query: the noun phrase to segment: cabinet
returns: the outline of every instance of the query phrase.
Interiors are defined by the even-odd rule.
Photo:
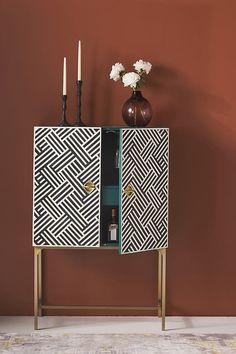
[[[169,131],[165,128],[72,127],[35,127],[34,138],[34,158],[33,225],[33,244],[35,251],[35,307],[36,315],[40,313],[39,308],[46,308],[40,301],[41,251],[46,248],[105,248],[117,247],[120,254],[127,254],[152,250],[161,251],[160,264],[161,272],[165,266],[165,251],[168,245],[168,185]],[[107,227],[112,206],[117,210],[118,218],[118,244],[109,244],[107,240]],[[160,289],[164,286],[161,282]]]

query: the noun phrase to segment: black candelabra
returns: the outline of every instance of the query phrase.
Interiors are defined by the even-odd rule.
[[[76,121],[75,126],[85,126],[85,125],[82,120],[81,117],[81,103],[82,87],[82,80],[78,80],[76,81],[77,89],[77,117]]]
[[[67,101],[67,95],[62,95],[62,116],[60,126],[70,126],[70,125],[67,120],[66,117]]]
[[[76,121],[74,125],[75,126],[85,126],[81,118],[81,102],[82,86],[82,82],[81,80],[77,80],[76,82],[77,88],[77,114]],[[67,120],[66,116],[67,104],[67,95],[62,95],[62,116],[60,124],[60,126],[71,126],[71,125]]]

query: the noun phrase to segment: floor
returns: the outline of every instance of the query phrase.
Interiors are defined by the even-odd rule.
[[[174,333],[207,334],[211,333],[226,334],[236,334],[236,317],[166,317],[166,331],[162,333],[160,319],[153,317],[104,317],[100,316],[96,317],[48,316],[39,318],[40,331],[36,331],[37,333],[56,334],[68,332],[72,333],[87,334],[161,334]],[[33,332],[33,317],[27,316],[0,316],[0,333],[16,333],[21,334]]]

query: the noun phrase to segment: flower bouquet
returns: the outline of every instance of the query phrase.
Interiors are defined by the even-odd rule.
[[[152,64],[148,62],[144,61],[140,59],[141,60],[139,60],[133,64],[135,71],[131,72],[126,72],[125,68],[124,68],[123,64],[119,63],[112,65],[112,69],[110,73],[110,79],[117,81],[121,80],[123,82],[124,86],[125,87],[126,87],[130,86],[133,90],[137,90],[140,86],[141,82],[145,80],[144,79],[145,74],[149,74],[150,71],[152,67]]]
[[[113,65],[110,73],[110,79],[117,81],[121,80],[125,87],[131,87],[133,91],[131,97],[127,100],[123,106],[122,110],[122,114],[123,118],[127,125],[132,126],[143,127],[147,125],[150,121],[152,116],[152,109],[150,104],[142,95],[140,88],[142,82],[144,82],[145,75],[149,74],[152,67],[152,64],[146,61],[140,59],[133,64],[135,71],[130,72],[126,72],[125,68],[122,63],[117,63]]]

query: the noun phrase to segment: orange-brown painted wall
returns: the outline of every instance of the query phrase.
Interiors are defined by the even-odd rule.
[[[138,59],[142,58],[150,61],[154,65],[142,94],[152,103],[154,114],[151,126],[170,127],[170,191],[169,236],[167,288],[167,314],[172,315],[236,315],[235,251],[236,247],[236,156],[236,71],[235,22],[236,4],[234,0],[104,0],[94,1],[70,0],[64,1],[0,0],[0,29],[1,49],[0,58],[1,138],[1,192],[0,315],[28,315],[33,313],[33,252],[31,244],[32,184],[32,141],[33,125],[55,125],[59,122],[61,111],[62,62],[65,55],[68,59],[68,118],[73,123],[76,113],[76,92],[75,88],[77,40],[82,40],[82,71],[83,79],[82,114],[87,125],[122,125],[121,110],[122,104],[130,96],[130,90],[108,79],[111,65],[118,61],[129,67]],[[157,256],[155,252],[120,257],[115,251],[47,251],[44,258],[45,278],[45,300],[49,303],[112,304],[151,305],[155,304],[157,265]],[[81,314],[106,314],[101,312],[81,312]]]

